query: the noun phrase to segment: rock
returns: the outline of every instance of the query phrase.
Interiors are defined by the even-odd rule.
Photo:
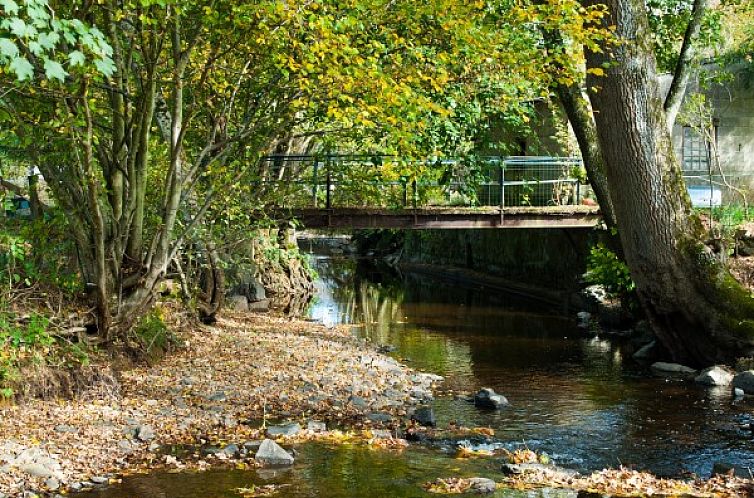
[[[483,388],[474,395],[474,403],[476,407],[488,409],[500,409],[510,404],[504,395],[497,394],[492,388]]]
[[[307,424],[307,430],[317,433],[321,433],[327,431],[326,423],[325,422],[310,420]]]
[[[76,482],[69,485],[69,488],[74,491],[78,491],[82,490],[83,486],[83,484],[79,482]]]
[[[697,371],[689,367],[675,363],[659,362],[654,362],[650,368],[657,375],[663,377],[692,378],[696,375]]]
[[[249,283],[247,292],[245,294],[249,301],[250,302],[256,302],[261,301],[267,299],[266,291],[263,285],[255,278],[253,282]]]
[[[233,457],[240,453],[240,451],[239,447],[235,444],[229,444],[222,448],[221,452],[225,454],[229,457]]]
[[[260,446],[262,442],[261,440],[251,440],[253,441],[248,441],[244,442],[243,446],[244,450],[249,451],[257,451]]]
[[[568,476],[572,477],[578,474],[576,471],[559,467],[555,465],[535,463],[522,463],[520,464],[506,463],[502,465],[501,470],[505,475],[520,475],[531,472],[541,473],[542,472],[552,474]]]
[[[369,405],[367,400],[362,397],[353,395],[349,397],[349,401],[354,407],[359,408],[367,408]]]
[[[366,415],[366,418],[370,421],[374,423],[387,423],[391,422],[393,418],[391,414],[384,412],[373,412]]]
[[[632,356],[634,360],[647,362],[651,361],[655,359],[657,355],[657,342],[653,340],[636,351]]]
[[[384,344],[386,345],[379,345],[377,348],[377,352],[382,354],[386,354],[394,352],[397,350],[397,347],[393,345],[389,344]]]
[[[702,371],[694,380],[698,383],[710,386],[727,386],[731,384],[733,380],[734,374],[726,368],[721,366],[713,366]]]
[[[107,477],[101,476],[95,476],[90,479],[91,482],[98,485],[104,485],[109,483],[109,479]]]
[[[124,439],[125,440],[120,440],[118,443],[118,447],[122,452],[126,454],[130,454],[134,451],[134,447],[130,440]]]
[[[153,428],[148,425],[140,425],[136,430],[136,438],[142,441],[149,441],[155,438],[155,434]]]
[[[202,456],[217,455],[217,454],[222,452],[222,451],[219,447],[215,446],[205,446],[200,449],[200,453]]]
[[[222,402],[227,400],[227,397],[224,391],[219,391],[209,396],[208,400],[209,399],[211,401],[215,401]]]
[[[297,423],[292,423],[278,426],[271,426],[267,428],[267,436],[284,436],[288,437],[293,436],[297,434],[301,431],[301,426]]]
[[[494,480],[486,478],[476,477],[468,480],[471,485],[469,489],[469,492],[480,494],[493,493],[496,491],[496,484]]]
[[[269,310],[270,304],[270,299],[263,299],[249,304],[249,311],[258,312],[264,312]]]
[[[744,396],[745,394],[744,390],[739,388],[734,388],[733,390],[733,394],[735,398],[740,398]]]
[[[743,256],[754,256],[754,224],[750,223],[747,223],[737,230],[735,234],[736,251]]]
[[[55,477],[55,472],[43,465],[36,463],[28,463],[21,465],[17,466],[18,470],[19,470],[31,476],[35,477],[44,478]]]
[[[60,425],[55,426],[55,431],[61,433],[77,433],[78,429],[72,426],[64,424],[60,424]]]
[[[431,383],[436,382],[440,382],[444,381],[444,377],[440,375],[429,373],[422,373],[421,376],[429,382]]]
[[[239,312],[248,312],[250,308],[248,298],[242,295],[233,295],[227,298],[226,303],[228,307],[234,311]]]
[[[592,285],[583,289],[582,293],[585,303],[589,309],[595,310],[602,304],[608,301],[607,292],[603,285]]]
[[[741,372],[735,375],[733,379],[733,387],[738,388],[742,390],[747,394],[754,394],[754,370],[746,370],[748,371]]]
[[[60,482],[57,478],[52,477],[45,480],[44,484],[47,490],[52,492],[56,491],[61,488],[60,487]]]
[[[230,416],[224,416],[221,422],[221,425],[226,428],[234,428],[238,426],[238,422],[234,417]]]
[[[255,461],[264,466],[287,465],[292,465],[294,462],[294,458],[275,442],[269,439],[265,439],[261,444],[255,456]]]
[[[427,427],[435,427],[437,423],[434,411],[431,407],[424,406],[417,408],[415,412],[411,416],[411,420],[415,421],[421,425]]]
[[[412,388],[409,394],[411,398],[421,401],[432,401],[434,398],[431,392],[427,390],[419,388]]]
[[[577,327],[584,329],[589,329],[592,315],[591,313],[585,311],[577,312],[577,322],[578,320]]]
[[[371,429],[372,436],[377,439],[392,439],[392,435],[391,431],[382,429],[373,429],[372,431]]]
[[[732,464],[725,462],[715,462],[712,469],[712,475],[731,475],[746,479],[754,479],[754,468],[751,468],[740,465]]]

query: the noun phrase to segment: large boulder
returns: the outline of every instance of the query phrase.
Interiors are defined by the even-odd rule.
[[[266,438],[261,444],[255,455],[255,461],[264,466],[269,466],[292,465],[294,462],[294,458],[285,450],[272,440]]]
[[[713,366],[702,371],[694,380],[698,383],[710,386],[727,386],[731,384],[735,374],[723,366]]]
[[[747,394],[754,394],[754,370],[746,370],[748,371],[741,372],[735,375],[733,379],[733,387],[743,390]]]
[[[495,410],[504,408],[510,404],[505,396],[497,393],[492,388],[483,388],[475,394],[474,399],[475,407]]]
[[[265,312],[269,310],[270,306],[270,299],[261,299],[263,300],[256,301],[249,304],[249,311],[256,312]]]
[[[236,294],[228,297],[226,302],[228,307],[234,311],[239,312],[245,312],[249,311],[249,303],[247,297],[243,295]]]
[[[674,363],[660,362],[656,362],[651,365],[651,369],[655,375],[663,377],[670,377],[675,378],[690,379],[696,376],[697,371],[689,367]]]

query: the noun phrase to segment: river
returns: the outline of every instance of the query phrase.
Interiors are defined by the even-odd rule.
[[[583,471],[623,465],[665,476],[709,475],[714,462],[720,461],[754,467],[754,440],[748,426],[754,419],[754,400],[733,401],[728,389],[708,389],[691,384],[652,377],[646,368],[634,363],[611,341],[583,336],[571,318],[532,299],[383,270],[344,257],[314,256],[312,260],[319,274],[318,293],[308,311],[310,317],[324,322],[353,324],[355,334],[376,344],[394,346],[393,355],[416,369],[445,376],[443,390],[448,392],[433,401],[439,427],[452,421],[468,427],[491,427],[496,431],[492,445],[513,449],[524,446],[547,454],[559,465]],[[499,479],[498,462],[484,459],[456,460],[453,444],[415,444],[401,454],[358,447],[330,447],[318,444],[300,445],[296,465],[286,471],[252,470],[218,470],[201,473],[160,473],[128,478],[122,484],[86,494],[103,498],[167,498],[238,497],[237,488],[269,483],[287,484],[276,496],[291,497],[383,497],[400,498],[428,496],[419,485],[440,477],[480,475]],[[453,393],[468,393],[486,385],[507,396],[512,406],[499,412],[480,411]],[[524,492],[500,490],[493,496],[560,496],[551,490]]]

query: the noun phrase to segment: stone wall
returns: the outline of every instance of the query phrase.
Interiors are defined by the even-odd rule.
[[[722,169],[739,185],[754,188],[754,114],[754,75],[750,69],[732,67],[727,70],[728,78],[722,82],[701,86],[698,78],[690,83],[687,89],[687,97],[695,93],[703,93],[713,108],[713,116],[717,125],[717,144]],[[684,141],[684,125],[678,121],[674,127],[672,136],[675,149],[680,161],[683,157]],[[714,65],[705,65],[703,69],[706,78],[714,76],[721,71]],[[661,90],[665,92],[670,82],[670,75],[661,75]]]
[[[581,277],[585,270],[590,243],[596,234],[593,230],[583,229],[512,229],[508,230],[438,230],[406,231],[401,261],[409,263],[444,265],[473,270],[531,285],[561,290],[575,290],[580,287]]]

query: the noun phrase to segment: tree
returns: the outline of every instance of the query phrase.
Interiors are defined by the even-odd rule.
[[[618,224],[621,243],[640,301],[657,336],[676,361],[697,365],[726,361],[754,353],[754,299],[735,280],[704,244],[704,230],[698,217],[694,214],[671,142],[656,76],[655,61],[643,0],[608,0],[606,4],[610,13],[605,22],[614,27],[619,44],[588,53],[588,68],[601,71],[591,71],[587,77],[588,88],[594,88],[590,95],[601,148],[606,161],[607,178]]]
[[[283,144],[306,143],[308,136],[335,136],[392,151],[414,153],[438,146],[439,141],[424,140],[423,130],[453,113],[448,96],[473,95],[484,74],[487,87],[501,90],[494,97],[499,108],[513,108],[536,92],[543,73],[536,60],[537,47],[529,23],[538,13],[513,5],[494,13],[506,30],[490,30],[487,4],[445,0],[429,3],[380,0],[277,2],[142,0],[83,2],[25,0],[23,11],[13,0],[0,1],[3,14],[19,21],[3,22],[0,35],[3,60],[0,118],[21,141],[21,149],[39,165],[67,219],[76,246],[83,280],[92,291],[100,334],[116,341],[152,306],[159,283],[171,269],[180,273],[180,256],[189,244],[205,246],[211,264],[213,223],[230,219],[224,206],[241,191],[254,199],[259,192],[239,189],[269,175],[259,157]],[[547,22],[555,22],[558,12],[552,11]]]

